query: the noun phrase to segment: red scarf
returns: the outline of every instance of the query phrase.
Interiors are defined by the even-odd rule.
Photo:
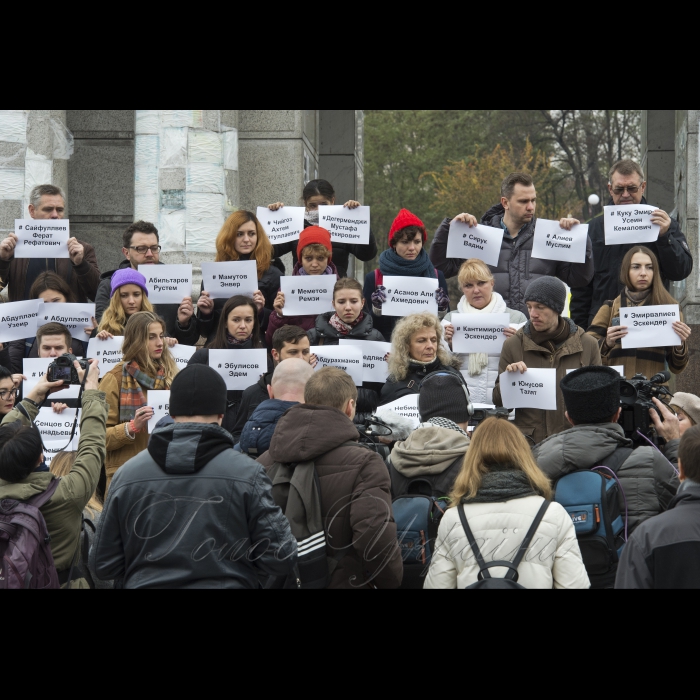
[[[336,312],[330,319],[329,323],[333,328],[337,330],[339,334],[344,336],[350,334],[352,330],[362,322],[364,318],[364,314],[362,311],[354,322],[347,324],[340,319]]]

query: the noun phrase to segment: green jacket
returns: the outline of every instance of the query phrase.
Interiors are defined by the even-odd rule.
[[[54,496],[41,510],[51,537],[51,548],[58,573],[69,569],[79,547],[82,513],[95,491],[106,455],[106,423],[108,408],[104,393],[96,390],[90,390],[83,393],[80,440],[76,460],[70,473],[61,479]],[[32,472],[23,482],[11,483],[0,479],[0,499],[12,499],[24,501],[44,491],[55,477],[49,472]],[[2,424],[20,421],[26,425],[31,424],[24,414],[16,408],[3,418]],[[38,409],[26,400],[22,405],[33,421],[38,413]],[[87,588],[87,584],[83,579],[74,583],[73,588]]]

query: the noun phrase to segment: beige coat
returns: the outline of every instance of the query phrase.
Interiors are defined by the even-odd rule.
[[[528,368],[537,369],[555,368],[557,372],[557,410],[552,412],[539,409],[516,409],[515,424],[531,442],[531,446],[537,444],[545,438],[571,428],[565,416],[565,404],[559,384],[568,371],[591,365],[601,366],[601,359],[598,343],[570,320],[572,328],[577,330],[552,354],[549,350],[538,345],[525,333],[527,326],[519,331],[504,343],[499,368],[499,378],[509,364],[524,362]],[[499,381],[492,394],[496,406],[503,406]]]
[[[135,440],[131,440],[126,434],[125,423],[120,420],[120,397],[122,381],[123,362],[117,365],[104,376],[100,384],[100,389],[105,393],[109,411],[107,422],[107,454],[105,468],[107,479],[107,490],[116,471],[128,461],[147,448],[148,444],[148,433],[146,429],[136,435]],[[143,390],[144,396],[147,401],[147,391]]]

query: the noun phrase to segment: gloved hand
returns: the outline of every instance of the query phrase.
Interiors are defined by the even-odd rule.
[[[442,288],[439,287],[435,293],[435,297],[437,302],[439,314],[444,315],[448,312],[449,308],[449,297]]]
[[[378,286],[376,290],[371,297],[372,304],[375,315],[380,316],[382,315],[382,305],[387,302],[386,286]]]

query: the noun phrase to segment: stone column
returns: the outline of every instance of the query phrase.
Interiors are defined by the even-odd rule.
[[[642,164],[648,184],[646,197],[649,202],[668,212],[672,211],[675,207],[674,196],[674,174],[676,154],[675,149],[675,126],[676,110],[647,110],[643,112],[642,125],[642,149],[643,155]]]

